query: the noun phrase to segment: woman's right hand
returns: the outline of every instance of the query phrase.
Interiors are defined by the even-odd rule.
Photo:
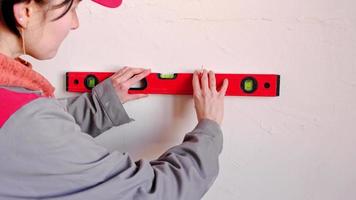
[[[198,122],[204,119],[208,119],[216,121],[220,126],[223,120],[224,110],[224,99],[228,86],[228,79],[225,79],[221,88],[220,91],[217,91],[215,73],[211,71],[207,72],[207,69],[202,72],[195,71],[193,75],[193,95]]]

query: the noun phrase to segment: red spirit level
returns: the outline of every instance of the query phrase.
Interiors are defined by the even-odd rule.
[[[226,95],[231,96],[261,96],[270,97],[279,96],[280,75],[270,74],[216,74],[216,78],[218,89],[222,84],[226,77],[229,81],[229,86]],[[193,93],[192,80],[193,74],[189,73],[163,74],[157,73],[152,73],[143,79],[140,87],[130,88],[129,93],[160,94],[190,95]],[[66,72],[66,89],[70,92],[88,92],[102,81],[115,74],[111,72]]]

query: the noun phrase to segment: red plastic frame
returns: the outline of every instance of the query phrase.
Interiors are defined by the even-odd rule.
[[[229,96],[261,96],[270,97],[279,96],[280,75],[272,74],[216,74],[216,78],[218,89],[222,84],[226,77],[229,81],[229,86],[226,95]],[[144,87],[139,89],[130,89],[128,93],[135,94],[133,93],[152,94],[163,94],[186,95],[190,95],[193,93],[192,82],[192,78],[193,74],[189,73],[182,73],[176,74],[175,78],[171,79],[164,79],[160,78],[159,73],[152,73],[144,79]],[[85,79],[89,76],[94,76],[99,83],[113,75],[115,73],[109,72],[67,72],[66,77],[67,91],[72,92],[88,92],[91,90],[85,86]],[[243,88],[243,83],[246,78],[254,81],[254,85],[257,86],[253,91],[246,92]]]

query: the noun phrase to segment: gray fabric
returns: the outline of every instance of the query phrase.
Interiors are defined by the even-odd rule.
[[[96,135],[111,127],[130,121],[120,102],[113,92],[111,84],[107,82],[97,87],[92,96],[85,94],[80,97],[63,100],[40,98],[29,103],[16,112],[0,129],[0,200],[20,199],[93,200],[129,200],[133,199],[158,200],[197,200],[201,198],[212,184],[218,173],[218,157],[222,149],[222,133],[220,127],[216,122],[209,120],[203,120],[189,133],[185,137],[183,143],[170,149],[159,158],[150,162],[142,160],[136,162],[132,160],[128,154],[115,151],[111,152],[96,143],[91,135]]]
[[[114,126],[118,126],[131,121],[124,109],[119,99],[116,94],[110,79],[106,79],[106,80],[97,86],[93,89],[92,94],[88,93],[85,93],[77,97],[61,99],[59,100],[67,107],[67,111],[74,117],[76,121],[80,126],[82,131],[88,133],[94,137]]]

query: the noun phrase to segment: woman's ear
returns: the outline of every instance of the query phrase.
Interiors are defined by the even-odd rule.
[[[30,7],[31,5],[31,3],[28,3],[24,2],[22,3],[18,3],[13,6],[13,10],[15,19],[17,24],[22,28],[27,28],[27,26],[29,22],[29,20],[31,13],[32,8]]]

